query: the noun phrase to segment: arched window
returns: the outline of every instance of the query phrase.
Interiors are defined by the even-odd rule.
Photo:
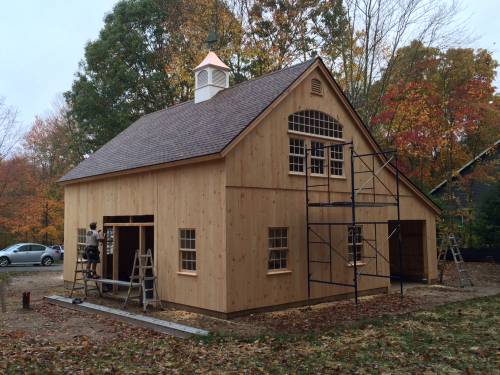
[[[343,135],[343,127],[332,117],[322,112],[313,110],[305,110],[289,115],[288,120],[288,128],[290,132],[292,132],[335,139],[342,139]]]
[[[197,76],[197,86],[198,88],[204,86],[208,84],[208,74],[207,70],[203,70],[199,72]]]
[[[225,87],[226,83],[226,75],[223,71],[219,70],[215,70],[213,71],[212,72],[212,83],[215,85]]]

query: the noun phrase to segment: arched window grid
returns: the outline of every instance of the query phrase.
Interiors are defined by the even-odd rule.
[[[341,124],[331,116],[322,112],[314,110],[305,110],[289,115],[288,120],[288,128],[289,132],[297,133],[312,136],[330,139],[343,140],[343,128]]]

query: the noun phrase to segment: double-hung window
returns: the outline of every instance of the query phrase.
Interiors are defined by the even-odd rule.
[[[357,262],[361,261],[362,257],[363,243],[362,226],[358,225],[354,226],[348,226],[348,258],[349,262],[354,262],[355,258]]]
[[[302,139],[290,138],[289,143],[289,171],[295,173],[305,173],[305,141]]]
[[[324,144],[320,142],[315,141],[311,141],[311,173],[313,174],[324,175],[325,155],[325,151]]]
[[[330,174],[333,176],[344,176],[344,164],[343,145],[333,145],[330,149]]]
[[[86,228],[78,228],[77,231],[77,253],[79,256],[83,256],[81,255],[85,254],[86,240]]]
[[[196,258],[196,236],[195,229],[180,229],[180,267],[180,271],[185,272],[190,272],[194,273],[197,269]]]
[[[288,269],[288,228],[269,228],[268,238],[269,244],[268,270],[271,272],[273,271],[286,270]]]

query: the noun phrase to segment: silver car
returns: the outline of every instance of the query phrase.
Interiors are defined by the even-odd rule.
[[[6,248],[0,251],[0,267],[4,267],[10,264],[14,265],[17,264],[41,264],[45,266],[51,265],[61,258],[60,251],[43,245],[32,243],[19,243]]]

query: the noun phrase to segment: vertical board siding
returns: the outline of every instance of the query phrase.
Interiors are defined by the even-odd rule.
[[[360,154],[374,151],[320,72],[316,70],[307,77],[258,125],[227,155],[227,197],[228,307],[229,312],[307,300],[307,270],[305,206],[305,178],[288,174],[288,143],[290,137],[310,139],[315,137],[302,136],[288,133],[288,115],[303,110],[319,110],[335,118],[343,125],[344,138],[347,142],[353,139],[356,152]],[[400,183],[401,220],[425,220],[426,242],[424,247],[425,271],[428,279],[435,279],[436,273],[435,256],[435,214],[408,188]],[[285,226],[289,228],[289,262],[291,272],[274,275],[267,275],[267,231],[270,226]],[[344,161],[345,179],[331,179],[332,199],[339,201],[349,201],[351,187],[349,157],[349,147],[344,147]],[[351,208],[334,208],[326,209],[312,208],[310,212],[312,221],[351,221]],[[366,220],[388,220],[397,218],[395,206],[357,210],[358,219]],[[341,256],[333,253],[333,280],[342,283],[353,283],[353,271]],[[353,292],[353,288],[316,284],[312,284],[312,297],[317,298]],[[332,229],[333,244],[338,244],[338,251],[347,259],[347,227],[341,226]],[[389,256],[388,225],[377,225],[377,238],[379,250],[388,260]],[[358,271],[369,273],[389,274],[389,264],[380,258],[377,267],[374,260],[368,260]],[[361,276],[359,285],[361,290],[372,289],[389,286],[389,279]],[[316,264],[311,267],[312,277],[329,281],[330,269],[328,265]],[[395,191],[395,176],[387,170],[382,170],[379,177],[389,189]],[[325,88],[323,96],[311,95],[310,90],[310,78],[319,79]],[[322,245],[312,245],[311,250],[312,257],[318,256],[329,260],[327,247]],[[394,202],[380,183],[375,186],[378,201]],[[363,226],[364,238],[374,238],[374,226]],[[327,200],[326,193],[311,193],[311,202]],[[359,187],[370,174],[357,174],[355,184]],[[372,200],[371,190],[357,195],[358,200]],[[311,178],[311,184],[326,183],[327,178]],[[372,257],[375,252],[365,245],[364,254]],[[382,165],[379,159],[375,161],[375,170]],[[356,170],[361,170],[362,162],[357,160]],[[321,234],[326,238],[328,231],[320,228]],[[366,162],[371,166],[371,158],[364,158]]]
[[[225,209],[224,190],[225,182],[224,161],[218,161],[151,172],[67,185],[65,189],[65,231],[66,259],[64,269],[64,280],[72,281],[76,251],[76,229],[82,227],[87,228],[90,221],[96,221],[101,229],[103,216],[140,215],[155,215],[155,260],[157,271],[160,298],[164,300],[221,312],[225,311],[226,296],[225,277],[225,246],[224,241]],[[198,268],[197,276],[186,276],[178,274],[179,256],[178,229],[187,227],[196,229]]]

